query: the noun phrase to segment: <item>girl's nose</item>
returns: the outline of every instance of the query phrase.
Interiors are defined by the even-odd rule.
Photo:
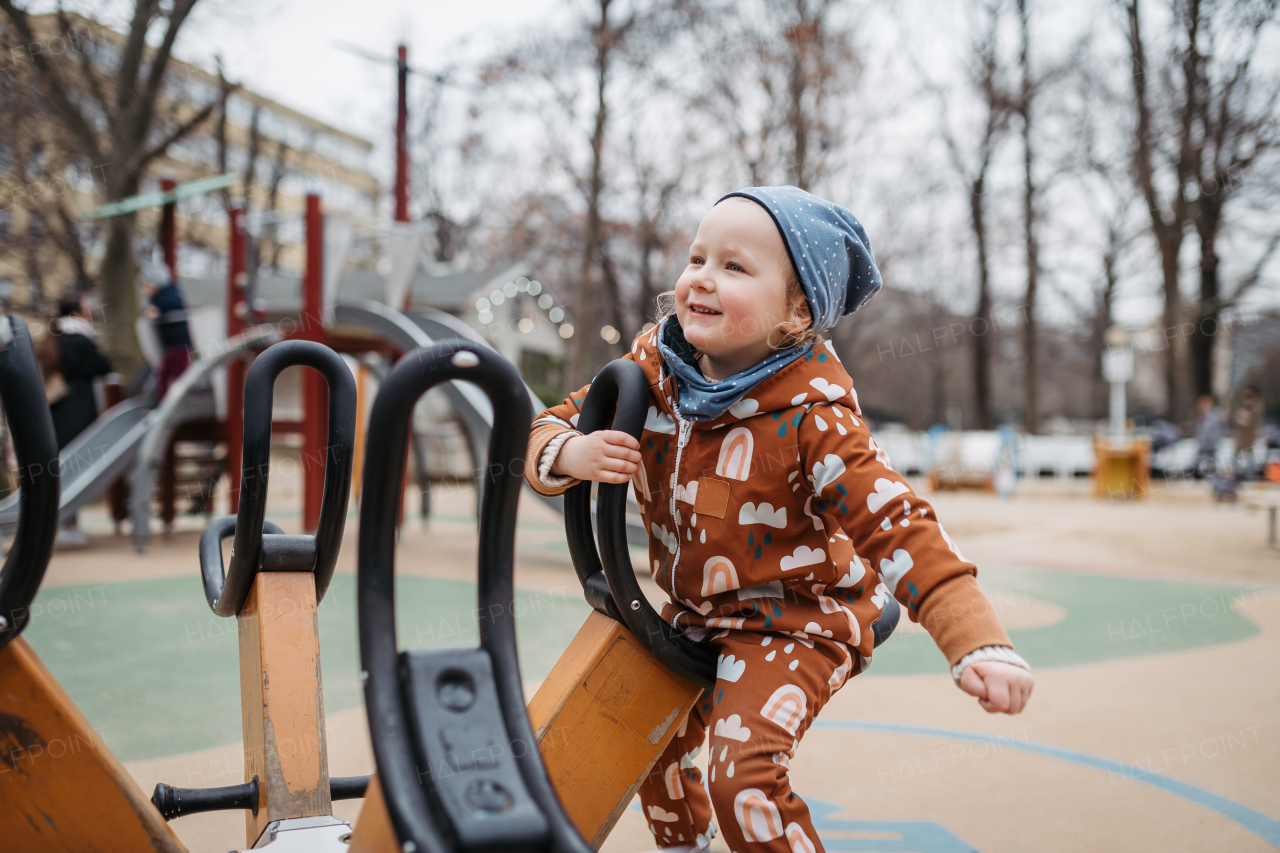
[[[700,291],[707,292],[714,290],[715,286],[714,280],[705,266],[698,269],[692,277],[690,284],[692,288]]]

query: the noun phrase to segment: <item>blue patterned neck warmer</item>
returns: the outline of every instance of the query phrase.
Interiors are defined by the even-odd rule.
[[[704,376],[698,367],[693,346],[687,342],[677,318],[673,313],[662,322],[659,332],[657,346],[669,373],[675,376],[678,389],[678,412],[682,418],[694,421],[708,421],[718,417],[762,381],[787,366],[813,347],[812,341],[775,352],[746,370],[719,381],[711,381]]]

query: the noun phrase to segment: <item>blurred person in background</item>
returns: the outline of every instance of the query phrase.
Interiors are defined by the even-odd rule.
[[[96,344],[97,333],[90,320],[90,312],[83,297],[78,294],[63,298],[59,304],[59,317],[49,326],[52,345],[46,344],[43,349],[46,354],[42,361],[56,360],[53,372],[45,372],[46,394],[53,393],[49,405],[60,452],[99,417],[92,380],[110,373],[111,365]],[[60,528],[54,545],[61,548],[83,547],[88,544],[88,535],[80,529],[74,517]]]
[[[162,352],[156,378],[155,397],[157,405],[162,402],[169,388],[190,365],[192,344],[188,323],[185,302],[179,288],[166,267],[151,268],[144,274],[143,286],[148,298],[146,316],[153,322]]]
[[[1240,479],[1250,479],[1255,471],[1253,449],[1258,440],[1264,413],[1263,403],[1256,387],[1251,385],[1245,387],[1239,405],[1231,412],[1231,433],[1235,443],[1235,455]]]
[[[1197,478],[1214,475],[1216,468],[1216,458],[1218,445],[1226,433],[1226,418],[1211,394],[1204,394],[1197,400],[1197,418],[1195,424],[1195,439],[1197,443],[1197,460],[1195,474]]]

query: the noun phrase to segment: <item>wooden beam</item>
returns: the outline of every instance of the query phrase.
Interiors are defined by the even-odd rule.
[[[365,799],[349,844],[348,853],[398,853],[401,849],[383,798],[381,794],[378,776],[374,774],[366,791]]]
[[[665,749],[704,689],[659,663],[622,625],[594,610],[528,705],[529,714],[547,770],[565,810],[583,836],[599,849],[630,802],[650,768]]]
[[[184,853],[185,849],[143,792],[25,641],[18,637],[0,651],[0,849],[52,853],[126,853],[143,850],[158,853]]]
[[[260,795],[258,814],[245,811],[247,846],[252,847],[269,822],[283,819],[331,814],[314,574],[299,572],[259,572],[239,617],[240,669],[246,782],[258,777]]]

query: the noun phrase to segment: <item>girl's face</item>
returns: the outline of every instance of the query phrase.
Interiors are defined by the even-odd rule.
[[[792,318],[786,292],[791,263],[775,223],[763,207],[746,198],[732,197],[714,206],[703,219],[690,250],[688,266],[675,286],[676,313],[687,342],[706,355],[700,366],[708,379],[721,379],[751,367],[773,352],[770,341],[778,330],[799,331],[810,324],[807,306],[800,317]]]

